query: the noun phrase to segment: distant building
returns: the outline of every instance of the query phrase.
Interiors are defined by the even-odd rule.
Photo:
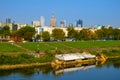
[[[23,27],[27,26],[27,24],[16,24],[18,25],[18,29],[22,28]]]
[[[50,26],[52,27],[56,27],[57,26],[56,21],[54,14],[53,13],[50,21]]]
[[[45,26],[45,20],[43,16],[41,16],[40,19],[40,25],[41,27]]]
[[[68,35],[67,27],[50,27],[46,26],[44,27],[37,27],[35,28],[36,32],[36,36],[38,34],[40,34],[45,31],[47,31],[51,34],[52,34],[52,30],[55,29],[62,29],[65,33],[66,38]],[[75,27],[74,29],[79,31],[83,29],[80,27]]]
[[[76,27],[83,27],[83,21],[79,19],[79,20],[76,21]]]
[[[101,29],[102,27],[102,25],[97,25],[97,29]]]
[[[12,24],[12,30],[18,30],[18,25],[16,24]]]
[[[32,24],[34,27],[40,26],[40,21],[33,21]]]
[[[11,19],[10,18],[6,18],[6,24],[7,24],[11,23]]]
[[[60,27],[66,27],[66,20],[61,20],[60,23]]]
[[[24,39],[20,36],[10,36],[10,41],[18,42],[22,42],[23,40]]]
[[[0,26],[2,27],[2,22],[0,22]]]

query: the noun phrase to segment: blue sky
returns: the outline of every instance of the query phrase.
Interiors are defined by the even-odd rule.
[[[18,23],[26,23],[30,24],[33,20],[39,20],[40,15],[45,17],[45,21],[46,25],[49,25],[50,23],[51,14],[54,12],[58,25],[60,22],[60,20],[67,20],[67,24],[72,23],[74,23],[76,20],[81,19],[83,20],[84,25],[89,27],[96,24],[99,25],[105,25],[105,26],[109,24],[115,27],[120,27],[120,0],[0,0],[0,21],[2,21],[4,22],[6,17],[8,17],[17,22]]]

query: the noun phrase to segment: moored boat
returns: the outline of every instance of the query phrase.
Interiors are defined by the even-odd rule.
[[[87,63],[85,64],[89,63],[88,64],[92,62],[101,61],[105,61],[106,59],[106,57],[102,55],[93,55],[89,53],[71,53],[67,54],[61,54],[55,55],[55,57],[56,59],[51,63],[53,67],[55,65],[61,65],[72,64],[83,63]]]

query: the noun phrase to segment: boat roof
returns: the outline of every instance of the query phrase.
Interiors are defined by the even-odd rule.
[[[77,53],[71,53],[67,54],[60,54],[55,56],[57,59],[66,61],[75,60],[89,58],[94,58],[96,56],[94,55],[89,54],[81,53],[83,54]]]

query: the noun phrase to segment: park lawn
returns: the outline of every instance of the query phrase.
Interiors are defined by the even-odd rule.
[[[9,43],[0,43],[0,52],[22,52],[25,51]]]
[[[65,45],[61,43],[64,43],[62,42],[47,42],[47,44],[50,44],[48,45],[53,46],[58,49],[64,50],[68,50],[70,48]]]
[[[80,41],[76,42],[63,42],[63,44],[64,44],[71,47],[76,48],[99,48],[112,47],[120,47],[120,41]]]
[[[34,42],[28,42],[26,43],[16,43],[19,45],[27,49],[35,51],[39,50],[43,51],[48,50],[52,50],[55,49],[50,46],[46,45],[45,45],[44,41],[43,43],[41,42],[42,43]]]
[[[28,49],[29,50],[35,51],[39,50],[43,51],[50,50],[55,50],[56,48],[60,50],[69,50],[73,48],[79,49],[81,48],[85,49],[83,48],[101,48],[114,47],[118,47],[119,49],[120,45],[120,41],[78,41],[74,42],[31,42],[23,43],[19,42],[21,43],[15,43],[23,47],[24,48]],[[9,43],[0,43],[0,52],[23,52],[24,50],[13,45]]]

